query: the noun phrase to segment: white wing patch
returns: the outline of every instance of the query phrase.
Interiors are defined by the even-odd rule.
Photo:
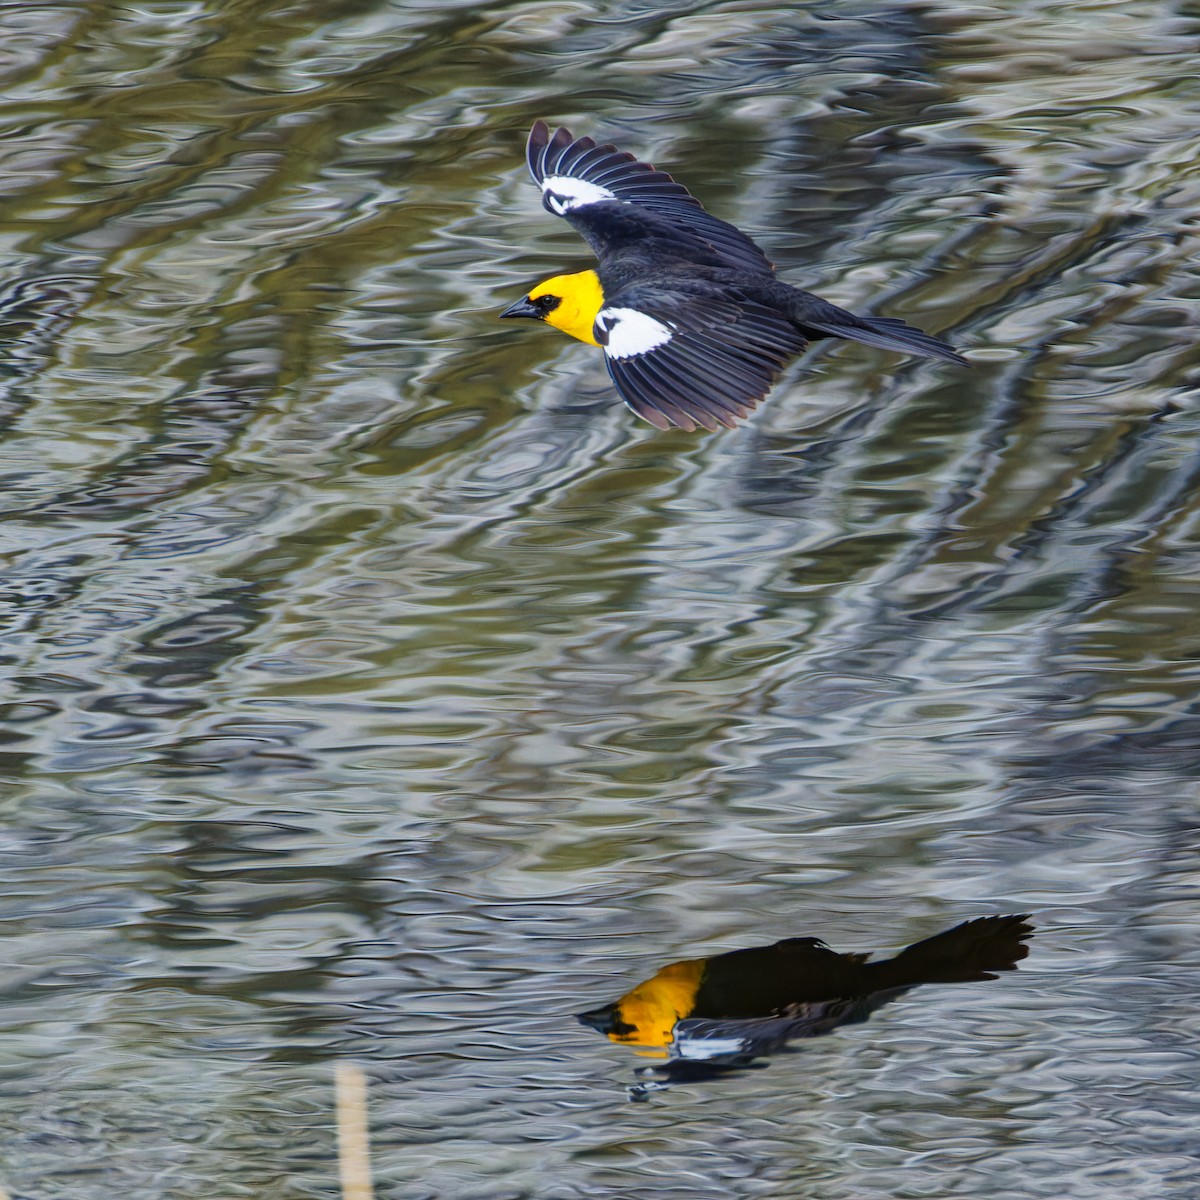
[[[609,357],[619,359],[644,354],[666,344],[673,336],[673,327],[635,309],[620,307],[605,307],[598,312],[594,328],[594,335]]]
[[[551,175],[544,179],[542,186],[545,203],[552,211],[561,216],[576,208],[595,203],[617,199],[616,194],[608,189],[583,179],[560,175]]]

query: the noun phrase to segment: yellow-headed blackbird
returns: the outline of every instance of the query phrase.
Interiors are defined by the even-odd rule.
[[[579,1020],[624,1045],[672,1049],[690,1024],[704,1022],[704,1037],[720,1032],[727,1042],[739,1038],[739,1022],[752,1023],[763,1018],[785,1018],[790,1026],[772,1031],[778,1041],[824,1033],[841,1024],[864,1020],[875,1007],[920,984],[970,982],[996,978],[995,972],[1012,970],[1029,953],[1024,941],[1034,933],[1026,914],[974,919],[908,947],[893,958],[871,963],[865,953],[837,953],[816,938],[791,938],[772,945],[670,964],[611,1004],[579,1015]]]
[[[730,224],[709,215],[683,185],[628,153],[560,128],[553,133],[539,120],[529,134],[526,159],[547,210],[566,219],[578,230],[598,257],[597,269],[546,279],[500,316],[538,318],[581,340],[604,348],[609,374],[630,409],[659,428],[731,427],[763,398],[786,364],[814,339],[830,337],[967,364],[949,345],[895,318],[858,316],[776,279],[774,266],[752,240]]]

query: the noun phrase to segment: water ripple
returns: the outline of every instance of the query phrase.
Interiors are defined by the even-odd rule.
[[[1196,521],[1196,21],[1161,3],[839,4],[786,9],[765,3],[245,4],[22,4],[0,9],[1,149],[8,205],[0,247],[0,424],[5,440],[0,723],[6,935],[6,1189],[15,1196],[327,1195],[333,1186],[329,1060],[351,1054],[368,1062],[379,1191],[436,1198],[1032,1196],[1151,1200],[1194,1183],[1196,653],[1192,556]],[[574,233],[546,217],[523,175],[520,140],[535,117],[614,139],[682,177],[712,210],[758,236],[786,277],[843,303],[909,318],[972,349],[966,374],[846,347],[807,354],[745,428],[716,435],[659,435],[633,421],[587,348],[493,319],[532,279],[588,261]],[[888,1010],[756,1070],[626,1100],[630,1063],[572,1020],[669,964],[813,932],[840,946],[881,946],[880,927],[926,937],[969,916],[1035,911],[1036,950],[1003,994],[966,985]]]

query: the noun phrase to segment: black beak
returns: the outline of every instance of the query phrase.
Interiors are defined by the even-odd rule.
[[[542,314],[538,307],[530,301],[528,297],[524,297],[511,305],[499,314],[500,318],[529,318],[540,319]]]
[[[604,1007],[576,1015],[576,1021],[606,1035],[632,1030],[632,1027],[621,1022],[617,1017],[615,1005],[609,1005]]]

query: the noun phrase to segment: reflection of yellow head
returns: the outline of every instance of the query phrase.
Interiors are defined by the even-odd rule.
[[[560,302],[544,314],[543,320],[573,337],[593,345],[598,345],[592,333],[596,316],[605,301],[599,279],[593,270],[558,276],[543,281],[530,291],[528,298],[532,302],[544,297],[555,297]]]
[[[706,959],[697,959],[668,965],[650,979],[640,984],[616,1002],[614,1015],[618,1023],[616,1029],[607,1035],[616,1043],[652,1047],[664,1047],[672,1044],[674,1024],[692,1011],[705,969]]]

